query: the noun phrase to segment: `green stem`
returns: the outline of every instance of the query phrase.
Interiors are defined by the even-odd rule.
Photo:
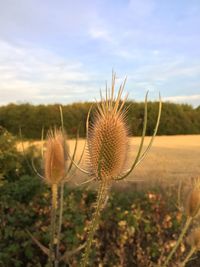
[[[59,211],[59,220],[58,224],[57,237],[56,255],[57,263],[59,260],[60,254],[59,250],[60,244],[60,238],[62,225],[63,213],[63,204],[64,188],[64,181],[61,185],[60,192],[60,196]],[[58,262],[57,265],[54,266],[56,267],[58,266]]]
[[[56,199],[57,201],[57,185],[55,184],[53,184],[51,188],[52,199],[51,210],[51,218],[50,235],[49,253],[49,267],[53,267],[55,260],[55,249],[56,231],[56,218],[57,204]]]
[[[100,186],[98,192],[96,207],[95,211],[93,215],[92,222],[91,220],[90,224],[87,241],[85,250],[80,266],[82,267],[86,267],[88,263],[89,256],[94,235],[97,229],[99,223],[101,212],[104,206],[106,198],[108,195],[108,181],[101,180]]]
[[[182,241],[182,240],[188,229],[192,221],[192,217],[188,217],[183,228],[181,233],[176,243],[176,244],[171,251],[166,260],[163,266],[164,267],[166,267],[169,262],[176,251],[178,247]]]
[[[180,265],[180,267],[185,267],[186,264],[192,255],[195,253],[196,249],[195,247],[191,247],[191,248],[185,259]]]

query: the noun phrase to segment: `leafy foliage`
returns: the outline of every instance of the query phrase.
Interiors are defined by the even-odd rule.
[[[30,147],[30,148],[26,150],[25,154],[19,152],[16,147],[16,143],[17,139],[3,127],[0,127],[0,181],[8,181],[8,182],[17,180],[23,175],[31,175],[32,173],[32,168],[27,164],[28,160],[30,162],[32,158],[35,158],[33,151],[33,148]],[[36,163],[39,168],[39,160],[37,157]]]
[[[109,201],[102,214],[99,228],[95,235],[93,242],[94,249],[90,259],[90,266],[104,266],[109,267],[113,266],[118,267],[124,266],[141,267],[145,266],[152,267],[163,261],[177,238],[179,234],[184,219],[181,213],[175,208],[176,198],[176,193],[172,190],[164,190],[161,188],[155,188],[140,192],[131,189],[125,192],[113,191]],[[44,245],[48,247],[50,236],[49,237],[50,214],[50,193],[49,189],[39,178],[34,176],[28,166],[23,154],[19,153],[16,148],[16,138],[4,129],[4,128],[0,128],[0,173],[2,181],[0,185],[0,266],[5,267],[21,267],[26,266],[47,267],[47,258],[36,245],[28,233],[27,230]],[[95,191],[89,191],[85,188],[79,189],[65,188],[64,197],[64,208],[62,232],[60,248],[61,254],[74,249],[85,243],[87,236],[87,232],[96,196]],[[78,266],[81,258],[81,251],[65,261],[61,263],[60,267],[69,266]],[[182,244],[173,259],[178,262],[181,257],[186,245]],[[198,266],[200,263],[199,257],[187,263],[187,267]],[[32,151],[28,151],[26,157],[30,160],[34,155]],[[154,111],[153,104],[149,111],[150,118],[153,118]],[[192,108],[186,106],[182,106],[184,110],[190,113]],[[143,116],[142,112],[138,111],[138,116]],[[198,119],[194,122],[198,127]],[[39,159],[37,159],[37,164],[39,167]],[[139,123],[136,127],[140,128]],[[160,130],[162,134],[162,126]]]
[[[176,240],[182,224],[183,218],[180,212],[178,212],[174,206],[175,201],[174,196],[174,192],[158,188],[141,192],[135,192],[130,190],[125,193],[117,191],[113,192],[107,206],[104,211],[100,222],[100,226],[95,236],[93,243],[94,248],[90,260],[90,266],[133,266],[137,267],[148,266],[148,267],[155,266],[159,259],[164,257],[170,249],[170,244]],[[49,241],[50,193],[49,189],[43,184],[39,178],[27,176],[22,176],[18,181],[7,183],[0,187],[0,266],[12,267],[15,266],[46,266],[47,257],[43,254],[30,237],[26,230],[28,230],[41,242],[47,246]],[[62,231],[62,238],[60,248],[62,255],[66,250],[70,251],[76,248],[86,240],[86,230],[89,226],[89,220],[91,216],[96,195],[95,191],[89,191],[85,189],[80,190],[69,188],[65,188],[64,207],[64,217]],[[70,258],[70,266],[78,266],[81,256],[81,252]],[[179,249],[175,258],[180,259],[181,252]],[[192,262],[186,266],[194,266],[194,261]],[[62,262],[60,266],[66,266],[66,263]]]
[[[19,105],[15,104],[8,104],[10,105],[0,107],[0,124],[11,132],[12,134],[17,135],[19,132],[19,128],[21,126],[24,137],[28,138],[37,139],[41,139],[41,130],[44,126],[45,131],[51,127],[60,126],[59,106],[58,104],[52,105],[40,105],[36,106],[29,104],[23,104]],[[182,105],[165,102],[163,105],[162,114],[158,134],[162,135],[185,134],[195,134],[200,133],[200,111],[199,107],[195,109],[190,105],[182,104]],[[64,126],[69,136],[75,136],[79,128],[79,136],[85,136],[85,124],[89,108],[92,103],[76,103],[74,104],[62,106],[64,118]],[[143,120],[144,104],[129,101],[126,105],[130,105],[128,113],[128,121],[130,132],[133,136],[141,135],[142,124]],[[148,120],[147,135],[152,135],[155,125],[158,103],[154,102],[149,102],[148,105],[149,115]]]

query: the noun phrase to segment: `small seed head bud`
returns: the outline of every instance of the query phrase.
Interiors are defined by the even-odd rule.
[[[185,211],[186,209],[186,214],[188,217],[192,217],[192,218],[196,217],[199,213],[200,207],[200,188],[199,188],[195,186],[190,192],[187,198],[186,202]]]
[[[200,250],[200,227],[199,227],[195,229],[194,229],[190,235],[189,234],[188,240],[188,244],[192,247],[196,248],[196,250]]]
[[[63,179],[65,174],[65,160],[66,155],[65,144],[65,139],[63,133],[59,130],[55,130],[54,132],[49,130],[46,143],[46,150],[44,158],[45,175],[45,179],[47,183],[51,185],[56,184],[58,185]]]

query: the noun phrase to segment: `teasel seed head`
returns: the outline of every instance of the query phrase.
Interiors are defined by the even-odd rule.
[[[94,176],[98,179],[112,179],[120,174],[124,171],[125,164],[127,156],[128,144],[128,130],[126,120],[126,113],[123,109],[126,99],[121,100],[121,96],[123,89],[124,85],[121,86],[118,92],[118,95],[116,99],[114,97],[114,81],[113,79],[112,90],[109,97],[108,96],[109,92],[106,91],[106,99],[101,98],[101,102],[97,104],[97,109],[95,115],[95,119],[93,125],[89,127],[88,132],[88,142],[89,162],[91,171]]]
[[[46,145],[46,149],[44,157],[44,165],[45,173],[44,177],[46,182],[50,185],[57,184],[57,185],[61,183],[64,178],[65,174],[66,164],[66,151],[65,136],[61,130],[56,130],[56,129],[53,131],[49,131],[47,135]]]
[[[187,240],[189,245],[192,247],[193,247],[197,250],[200,250],[200,227],[199,227],[195,229],[194,229],[189,236]]]
[[[200,208],[200,182],[198,178],[197,180],[195,180],[193,187],[189,193],[189,194],[187,198],[185,207],[186,213],[187,216],[190,217],[194,218],[195,217],[199,214]]]

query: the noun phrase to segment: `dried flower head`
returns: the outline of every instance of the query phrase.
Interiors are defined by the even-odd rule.
[[[128,176],[142,161],[148,153],[152,145],[158,129],[161,114],[162,104],[160,97],[157,119],[153,134],[146,148],[143,151],[144,139],[146,134],[147,124],[147,105],[148,91],[146,94],[144,108],[144,117],[142,134],[140,144],[135,159],[131,163],[129,168],[125,169],[126,165],[126,161],[128,154],[129,140],[128,135],[127,116],[126,116],[128,108],[125,108],[125,103],[127,99],[127,95],[123,100],[121,99],[126,79],[119,89],[116,98],[114,94],[115,82],[115,75],[113,73],[111,90],[106,89],[106,96],[104,99],[101,93],[101,101],[97,105],[93,124],[89,124],[89,120],[92,106],[88,113],[86,125],[86,129],[88,149],[89,170],[82,169],[73,159],[73,164],[84,173],[85,173],[93,177],[84,183],[90,182],[96,178],[101,181],[109,181],[113,180],[117,181],[122,180]]]
[[[89,160],[90,172],[81,168],[75,163],[76,166],[83,172],[93,176],[92,179],[96,179],[100,180],[100,186],[98,192],[96,207],[90,226],[84,254],[81,263],[81,267],[87,266],[93,238],[99,222],[101,212],[108,197],[109,190],[112,180],[118,181],[123,179],[128,176],[143,159],[149,150],[152,144],[158,128],[161,112],[161,100],[160,100],[157,120],[154,132],[146,149],[142,152],[146,132],[147,120],[147,92],[145,99],[144,118],[142,134],[141,140],[137,154],[129,169],[125,169],[128,150],[128,129],[126,119],[127,108],[125,109],[124,107],[127,96],[122,101],[121,98],[125,83],[125,82],[121,85],[118,91],[117,97],[114,96],[115,78],[115,74],[113,74],[112,81],[112,86],[110,91],[106,89],[106,95],[105,100],[101,94],[101,99],[100,103],[97,103],[97,108],[95,114],[95,119],[93,124],[89,127],[89,120],[91,108],[88,113],[86,126]],[[90,178],[87,182],[91,182]]]
[[[199,227],[195,229],[194,229],[190,235],[189,234],[188,240],[187,240],[190,246],[196,248],[196,250],[200,250],[200,227]]]
[[[187,198],[185,208],[187,216],[190,217],[194,218],[195,217],[199,214],[200,208],[200,180],[198,179],[197,178],[194,182],[194,183],[193,187],[189,193],[189,194]]]
[[[44,158],[45,175],[44,177],[46,182],[51,185],[55,184],[59,184],[64,178],[65,174],[66,151],[65,139],[63,134],[62,131],[58,130],[53,130],[55,131],[49,131],[47,137],[46,146],[46,150]]]
[[[116,98],[114,96],[114,82],[113,80],[112,87],[110,96],[108,96],[109,93],[106,89],[106,99],[101,98],[101,102],[97,104],[97,109],[95,115],[95,119],[93,125],[89,127],[88,134],[88,141],[89,159],[91,171],[93,175],[97,178],[102,179],[111,179],[119,175],[124,169],[127,156],[128,140],[128,131],[126,121],[126,113],[124,110],[124,106],[126,98],[122,101],[121,96],[123,91],[124,83],[119,89],[118,94]]]

